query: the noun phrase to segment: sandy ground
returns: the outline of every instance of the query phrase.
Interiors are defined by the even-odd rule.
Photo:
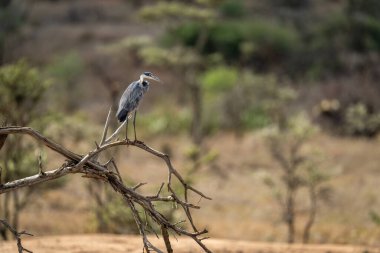
[[[24,247],[31,250],[35,253],[102,253],[111,252],[116,253],[123,252],[134,253],[142,252],[142,244],[141,239],[137,236],[115,235],[104,235],[96,234],[94,235],[55,236],[33,238],[31,239],[24,239]],[[206,243],[211,250],[216,253],[246,253],[244,252],[259,253],[291,252],[298,253],[352,253],[356,252],[361,253],[373,253],[380,252],[380,248],[352,246],[324,245],[305,245],[297,244],[290,246],[283,243],[262,243],[243,241],[215,239],[209,239]],[[191,239],[183,238],[172,242],[174,251],[178,253],[203,252]],[[17,252],[16,246],[15,242],[0,242],[0,253]],[[155,238],[150,241],[159,247],[163,248],[163,243]]]

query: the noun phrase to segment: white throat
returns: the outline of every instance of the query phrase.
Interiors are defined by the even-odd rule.
[[[144,79],[144,75],[140,75],[140,83],[143,83]]]

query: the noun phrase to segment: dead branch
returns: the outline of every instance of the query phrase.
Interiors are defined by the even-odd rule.
[[[25,235],[32,236],[34,236],[33,235],[25,231],[23,231],[19,232],[15,229],[9,224],[4,220],[0,219],[0,223],[2,223],[14,236],[16,238],[18,250],[19,253],[23,253],[24,251],[29,253],[33,253],[33,252],[27,249],[22,246],[21,236]]]
[[[157,225],[161,229],[166,248],[168,252],[172,252],[170,244],[168,231],[171,231],[178,235],[183,235],[191,237],[205,252],[211,252],[202,242],[204,235],[209,231],[205,230],[199,231],[196,226],[192,218],[191,209],[199,209],[199,206],[188,202],[188,196],[190,191],[198,195],[202,198],[211,199],[204,194],[187,183],[171,163],[169,156],[150,147],[141,141],[119,140],[113,140],[124,125],[123,124],[113,133],[107,138],[111,112],[111,109],[108,114],[100,144],[93,150],[84,155],[77,154],[52,141],[31,128],[25,127],[0,127],[0,135],[23,134],[31,136],[37,141],[68,159],[61,167],[51,170],[46,170],[42,173],[42,165],[39,161],[39,168],[37,174],[5,183],[0,186],[0,194],[18,189],[23,187],[35,185],[62,177],[68,174],[79,173],[89,178],[101,179],[110,185],[114,191],[122,195],[128,206],[131,208],[133,216],[143,240],[144,248],[146,252],[163,252],[149,242],[146,232],[149,229],[143,221],[135,206],[140,206],[144,211]],[[146,183],[141,183],[133,187],[125,186],[122,180],[116,164],[112,157],[110,161],[103,165],[96,161],[98,157],[104,151],[117,146],[130,146],[141,149],[155,156],[160,158],[166,163],[168,171],[168,177],[167,182],[162,184],[158,192],[155,196],[146,196],[135,191]],[[161,202],[172,202],[176,205],[181,206],[193,231],[189,231],[179,226],[182,222],[171,223],[160,211],[158,211],[153,203],[158,201]],[[172,178],[176,178],[181,184],[184,190],[184,196],[180,197],[173,189],[172,182]],[[161,189],[166,184],[169,194],[168,196],[163,196]],[[116,172],[112,171],[109,167],[111,163]]]

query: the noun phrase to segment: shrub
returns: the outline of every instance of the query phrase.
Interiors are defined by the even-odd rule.
[[[28,64],[25,60],[21,60],[14,64],[6,65],[0,68],[0,114],[8,120],[8,123],[25,125],[34,119],[38,111],[34,109],[51,83],[42,78],[41,73],[37,69],[30,66]]]
[[[207,40],[203,52],[204,54],[221,53],[227,62],[235,61],[246,56],[246,50],[242,50],[248,45],[252,45],[252,53],[251,57],[255,57],[268,63],[273,63],[276,59],[287,56],[298,48],[300,44],[300,39],[296,30],[288,26],[265,21],[227,21],[223,22],[218,22],[207,24]],[[172,45],[176,43],[191,47],[195,47],[198,39],[203,29],[205,29],[205,25],[197,22],[190,22],[181,25],[169,31],[166,35],[164,39],[166,45]]]
[[[222,92],[230,90],[237,82],[238,80],[238,73],[236,69],[223,66],[219,66],[219,67],[214,68],[207,71],[202,75],[201,80],[202,85],[206,92]]]
[[[220,12],[221,12],[223,16],[232,18],[236,18],[244,16],[245,12],[245,8],[244,4],[242,0],[226,0],[221,4],[220,8]]]
[[[365,105],[361,103],[360,103],[349,106],[345,112],[344,116],[346,132],[351,135],[362,135],[371,137],[375,135],[376,133],[380,131],[380,113],[370,113]]]
[[[145,132],[149,134],[159,134],[163,133],[168,134],[174,134],[182,132],[188,130],[190,126],[191,116],[191,112],[187,109],[180,109],[178,110],[174,108],[170,108],[169,106],[164,106],[158,108],[150,113],[141,115],[139,120],[137,124],[142,125]]]
[[[250,23],[246,26],[247,40],[252,41],[256,47],[256,53],[258,54],[261,52],[266,52],[270,55],[286,55],[297,49],[300,44],[300,39],[298,34],[296,30],[291,27],[284,25],[277,24],[272,22],[264,21],[256,21]]]

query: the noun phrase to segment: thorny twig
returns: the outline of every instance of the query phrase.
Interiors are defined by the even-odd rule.
[[[19,253],[23,253],[24,251],[29,253],[33,253],[33,252],[27,249],[22,246],[21,236],[24,235],[33,236],[33,235],[25,231],[23,231],[19,232],[15,229],[9,224],[4,220],[0,219],[0,223],[2,223],[14,236],[16,238],[18,250]]]
[[[107,133],[110,122],[111,109],[108,114],[100,144],[97,144],[95,149],[82,156],[75,153],[65,148],[40,134],[31,128],[25,127],[6,127],[0,128],[0,135],[5,134],[24,134],[29,135],[46,146],[67,158],[68,161],[58,169],[47,171],[28,177],[5,183],[0,186],[0,194],[18,189],[19,188],[34,185],[61,177],[71,173],[80,173],[87,177],[101,179],[109,184],[117,193],[121,194],[131,210],[136,223],[143,240],[145,252],[163,252],[149,242],[146,232],[149,228],[142,220],[136,206],[140,206],[144,211],[160,228],[165,242],[166,250],[170,252],[169,232],[171,231],[178,235],[185,235],[190,237],[206,252],[211,252],[202,241],[204,236],[209,231],[205,230],[199,231],[195,225],[191,213],[191,209],[199,209],[200,207],[188,202],[188,198],[189,192],[193,192],[202,198],[211,199],[200,191],[188,184],[174,167],[171,162],[169,156],[150,147],[141,141],[119,140],[113,141],[125,123],[121,124],[119,128],[107,138]],[[121,178],[119,171],[113,158],[104,165],[97,162],[98,156],[104,151],[117,146],[132,146],[143,150],[155,156],[160,158],[166,163],[168,171],[168,178],[166,183],[170,196],[162,196],[162,189],[165,183],[162,184],[158,192],[155,196],[146,196],[135,191],[145,183],[141,183],[132,188],[125,185]],[[188,231],[179,226],[183,221],[172,223],[157,209],[153,203],[158,201],[165,202],[171,202],[182,207],[190,224],[193,231]],[[176,178],[181,184],[184,189],[184,194],[183,198],[177,195],[172,186],[172,178]],[[114,172],[107,167],[111,162],[117,173]]]

